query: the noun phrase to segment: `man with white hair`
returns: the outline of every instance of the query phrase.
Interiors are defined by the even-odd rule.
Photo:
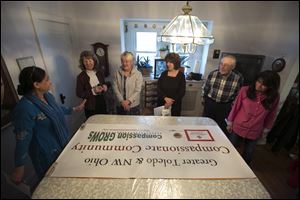
[[[234,100],[243,84],[243,76],[239,72],[233,71],[236,65],[236,58],[231,55],[225,55],[221,60],[219,65],[219,69],[217,69],[209,73],[208,77],[204,86],[204,109],[203,116],[211,118],[215,121],[227,136],[228,134],[226,127],[227,125],[225,121],[231,109],[232,103]]]

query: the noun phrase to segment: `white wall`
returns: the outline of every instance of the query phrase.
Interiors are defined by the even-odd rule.
[[[5,2],[1,1],[1,53],[4,59],[11,77],[14,84],[15,88],[17,88],[18,82],[18,77],[20,70],[17,64],[16,59],[22,57],[33,56],[36,65],[40,67],[45,69],[45,67],[41,53],[38,45],[36,36],[34,30],[32,20],[30,16],[29,7],[34,11],[55,15],[72,18],[70,13],[73,9],[63,9],[69,7],[62,2]],[[73,34],[74,41],[77,41],[76,34]]]
[[[34,10],[60,16],[67,16],[72,18],[72,26],[74,30],[73,38],[75,38],[77,43],[74,59],[78,60],[79,53],[85,49],[91,49],[91,44],[97,42],[101,42],[109,45],[109,55],[110,71],[112,72],[120,65],[119,56],[121,52],[120,29],[120,19],[129,18],[158,19],[171,19],[181,12],[181,9],[185,2],[161,2],[155,1],[147,2],[125,2],[117,1],[111,2],[107,1],[101,2],[73,1],[75,2],[1,2],[1,52],[8,67],[15,85],[17,84],[18,69],[15,58],[33,55],[38,66],[44,66],[37,45],[29,15],[26,6],[30,5]],[[293,2],[272,2],[268,1],[262,2],[198,2],[194,1],[190,3],[193,9],[192,14],[197,15],[200,19],[213,20],[213,34],[215,38],[215,43],[211,45],[207,62],[207,68],[205,72],[205,76],[218,65],[218,59],[212,59],[212,54],[214,49],[219,49],[223,52],[229,52],[253,54],[261,54],[266,56],[264,69],[270,69],[271,63],[275,58],[284,56],[287,62],[287,66],[280,74],[282,81],[280,89],[289,90],[290,82],[293,82],[299,70],[296,62],[299,52],[299,3],[295,1]]]

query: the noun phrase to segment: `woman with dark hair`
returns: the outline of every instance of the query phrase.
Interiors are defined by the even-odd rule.
[[[180,66],[180,57],[178,54],[174,53],[169,53],[165,58],[166,63],[167,67],[167,70],[162,73],[158,80],[158,106],[163,106],[163,104],[167,110],[171,105],[171,115],[174,116],[180,116],[181,114],[181,104],[183,96],[185,95],[186,83],[184,74],[178,69],[182,66]]]
[[[87,101],[85,105],[85,113],[86,119],[93,115],[98,114],[107,114],[106,105],[104,94],[107,90],[107,86],[105,83],[105,79],[103,74],[98,68],[98,60],[96,56],[90,51],[82,51],[80,55],[79,63],[79,67],[80,67],[82,71],[77,77],[76,93],[79,98],[86,99]]]
[[[252,85],[242,87],[237,97],[230,113],[228,117],[227,124],[228,124],[227,129],[230,134],[229,139],[235,147],[237,146],[241,139],[245,139],[245,145],[242,157],[243,157],[247,164],[250,164],[255,145],[258,139],[267,134],[270,130],[273,124],[275,119],[279,101],[279,94],[278,92],[280,84],[280,76],[275,72],[267,70],[260,73],[257,77]]]
[[[58,104],[55,100],[53,95],[49,91],[51,84],[48,76],[44,70],[38,67],[33,66],[31,67],[27,67],[22,70],[19,76],[18,94],[23,96],[18,103],[15,108],[12,115],[12,122],[16,136],[15,163],[15,168],[11,176],[12,181],[19,184],[22,180],[24,175],[24,165],[28,158],[28,153],[31,158],[34,167],[39,180],[43,177],[47,170],[56,159],[66,145],[70,138],[66,123],[64,116],[66,114],[70,114],[74,111],[81,111],[84,107],[85,100],[78,106],[73,108],[60,106]]]

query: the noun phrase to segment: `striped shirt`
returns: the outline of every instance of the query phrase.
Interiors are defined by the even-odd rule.
[[[217,102],[220,102],[225,103],[230,102],[234,100],[243,84],[243,77],[240,73],[235,71],[231,71],[228,75],[223,75],[218,71],[220,70],[214,70],[209,74],[206,82],[204,88],[204,97],[208,97]]]

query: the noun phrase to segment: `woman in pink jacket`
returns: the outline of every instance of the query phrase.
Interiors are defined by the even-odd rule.
[[[245,86],[241,88],[230,113],[227,120],[227,129],[230,133],[229,138],[233,145],[237,146],[240,141],[244,139],[245,141],[244,150],[242,156],[247,163],[250,164],[252,156],[257,140],[268,133],[272,126],[275,119],[278,107],[279,99],[279,95],[278,91],[280,84],[280,76],[275,72],[267,70],[260,73],[253,84],[249,86]]]

